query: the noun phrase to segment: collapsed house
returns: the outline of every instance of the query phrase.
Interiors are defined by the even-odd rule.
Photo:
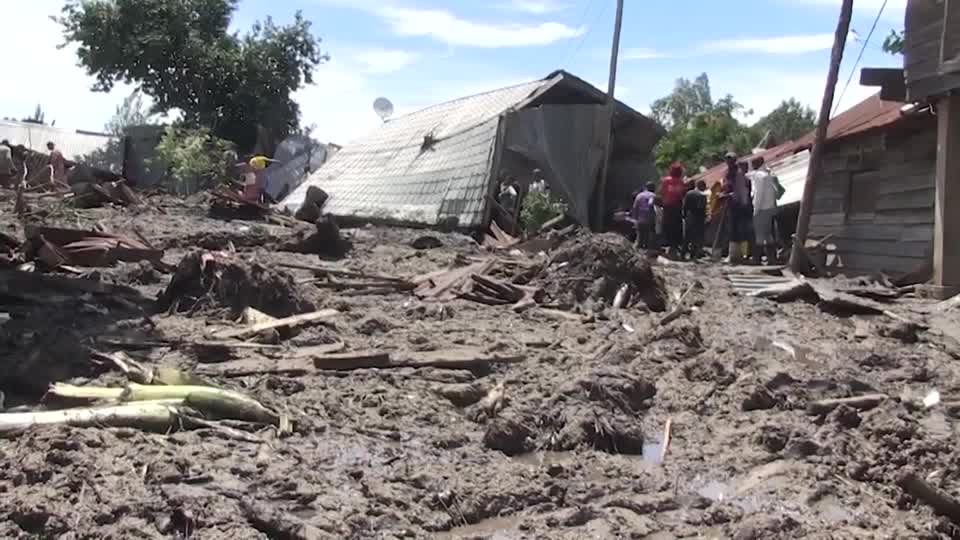
[[[833,271],[854,274],[882,272],[894,275],[912,271],[929,259],[933,239],[934,169],[936,157],[936,121],[927,108],[909,106],[897,101],[885,101],[874,95],[835,117],[830,121],[824,148],[822,170],[818,176],[810,227],[811,237],[828,239],[830,247],[828,266]],[[787,238],[793,235],[810,160],[810,149],[814,136],[812,132],[796,140],[740,159],[747,163],[761,156],[786,190],[779,202],[781,236]],[[723,181],[726,165],[720,164],[700,176],[710,185]]]
[[[607,185],[602,203],[596,194],[607,132],[606,94],[583,80],[564,71],[556,71],[545,78],[436,105],[386,122],[381,128],[345,147],[281,202],[284,207],[295,211],[304,201],[308,187],[317,186],[330,195],[325,211],[337,217],[431,226],[450,222],[461,228],[480,228],[490,223],[497,186],[507,176],[526,182],[538,168],[552,192],[568,204],[569,215],[584,225],[605,218],[630,198],[640,179],[654,177],[656,172],[652,151],[664,132],[655,122],[618,101],[613,122],[613,143]]]

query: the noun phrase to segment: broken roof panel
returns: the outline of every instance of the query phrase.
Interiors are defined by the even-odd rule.
[[[292,209],[299,207],[310,184],[320,186],[331,195],[325,210],[333,215],[434,224],[454,216],[462,227],[479,226],[483,218],[484,204],[500,113],[528,99],[539,90],[554,83],[555,78],[521,84],[444,103],[388,121],[377,131],[347,146],[285,199],[283,205]]]

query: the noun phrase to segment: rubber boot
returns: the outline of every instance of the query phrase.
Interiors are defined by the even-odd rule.
[[[777,249],[775,245],[766,245],[767,259],[767,266],[774,266],[778,264],[777,255]]]

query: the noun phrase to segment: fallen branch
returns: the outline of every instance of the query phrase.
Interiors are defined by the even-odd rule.
[[[310,271],[316,274],[368,280],[373,281],[381,281],[401,284],[406,285],[411,283],[408,280],[391,276],[336,269],[335,268],[321,267],[284,263],[280,263],[278,267]]]
[[[240,339],[256,335],[267,330],[285,327],[295,327],[335,316],[340,313],[336,310],[330,309],[320,310],[321,311],[312,312],[255,324],[246,328],[234,330],[227,330],[214,334],[214,337],[218,339]]]
[[[865,395],[845,398],[830,399],[826,399],[809,403],[807,407],[807,413],[814,415],[821,415],[826,414],[843,405],[860,410],[868,410],[876,407],[889,398],[886,394],[869,394]]]
[[[664,462],[666,454],[670,444],[671,438],[672,418],[668,418],[665,423],[663,437],[658,462],[662,464]]]
[[[934,509],[937,513],[947,517],[954,522],[960,524],[960,501],[949,494],[931,485],[913,472],[906,472],[897,479],[897,485],[914,497]]]
[[[679,298],[675,307],[666,315],[660,320],[660,326],[664,326],[684,315],[692,314],[692,310],[683,307],[684,301],[691,291],[698,285],[695,283],[689,286],[686,290]]]

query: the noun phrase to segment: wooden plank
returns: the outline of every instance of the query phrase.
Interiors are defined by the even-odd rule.
[[[876,211],[885,210],[908,209],[929,209],[932,211],[934,207],[935,195],[933,191],[929,190],[920,190],[922,191],[909,192],[893,195],[885,195],[877,198],[875,208]]]
[[[934,223],[934,214],[926,209],[884,209],[876,212],[874,218],[874,223],[878,225],[899,225],[903,226],[920,225],[928,225],[932,227]]]
[[[332,317],[339,314],[339,311],[331,309],[326,309],[319,311],[297,315],[265,322],[238,329],[230,329],[215,333],[214,336],[217,339],[239,339],[256,335],[267,330],[286,327],[295,327]]]
[[[887,255],[895,257],[923,257],[930,248],[931,242],[913,242],[855,239],[831,238],[829,242],[835,244],[838,252],[850,254],[854,253],[868,255]]]

